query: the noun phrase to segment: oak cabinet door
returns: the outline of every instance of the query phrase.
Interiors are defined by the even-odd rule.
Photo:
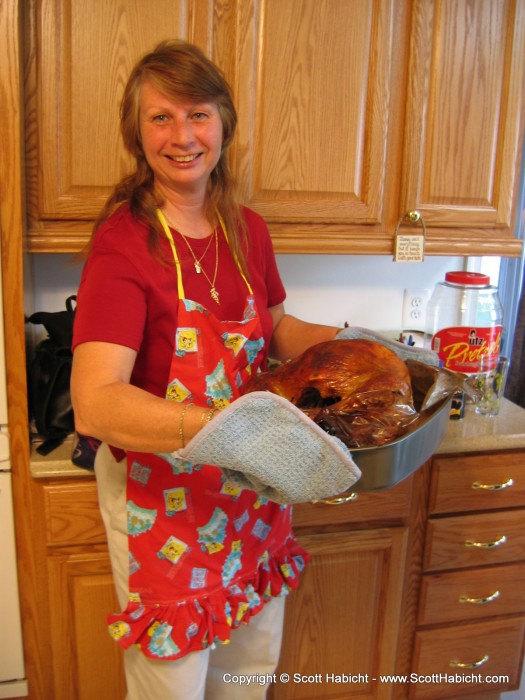
[[[394,3],[389,0],[338,2],[331,0],[265,0],[259,3],[254,0],[246,0],[238,5],[237,25],[246,38],[237,44],[234,89],[239,106],[240,126],[236,152],[236,171],[243,186],[246,201],[270,221],[303,222],[380,223],[382,219],[391,87]]]
[[[140,57],[162,40],[172,38],[188,39],[209,52],[213,3],[209,0],[116,0],[109,2],[94,0],[32,0],[28,14],[26,61],[26,106],[27,192],[30,221],[29,242],[31,250],[78,250],[88,238],[92,224],[117,181],[130,169],[131,161],[122,144],[119,128],[119,107],[124,87],[133,66]]]
[[[303,536],[298,538],[313,558],[305,570],[299,589],[291,594],[287,602],[283,648],[271,696],[273,700],[324,698],[328,700],[364,700],[370,698],[385,700],[393,695],[393,685],[379,682],[379,674],[394,674],[398,638],[402,625],[401,604],[406,545],[408,530],[402,527],[347,533],[337,533]],[[289,681],[284,683],[281,674],[287,674]]]
[[[499,3],[480,0],[418,0],[414,4],[411,33],[403,171],[403,209],[419,209],[428,226],[448,229],[443,235],[450,239],[465,237],[465,232],[450,230],[454,228],[485,228],[487,240],[501,235],[509,237],[516,197],[523,123],[523,83],[525,72],[525,3],[521,0],[503,0]]]
[[[58,553],[49,557],[48,564],[52,616],[51,633],[51,644],[53,651],[54,700],[92,700],[96,698],[110,698],[114,700],[123,700],[126,694],[125,683],[122,665],[122,651],[107,633],[106,616],[118,609],[108,554],[101,547],[89,553]]]

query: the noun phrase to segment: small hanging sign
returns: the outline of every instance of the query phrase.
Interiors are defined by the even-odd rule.
[[[422,262],[424,259],[424,254],[426,231],[425,222],[418,211],[412,211],[405,214],[400,218],[396,227],[395,236],[394,262]],[[422,224],[422,232],[413,234],[399,234],[400,225],[406,220],[413,225]]]

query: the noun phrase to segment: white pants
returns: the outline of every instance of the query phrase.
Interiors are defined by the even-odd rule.
[[[277,666],[281,646],[285,598],[275,598],[266,605],[260,613],[251,619],[249,624],[232,631],[230,643],[200,652],[193,652],[175,662],[148,658],[133,646],[124,653],[124,666],[129,700],[264,700],[269,679]],[[126,461],[116,462],[107,446],[103,443],[98,450],[95,465],[99,503],[107,534],[109,550],[117,595],[122,609],[128,604],[128,546],[126,504]],[[252,681],[249,686],[231,682],[229,677],[238,675],[252,676]]]

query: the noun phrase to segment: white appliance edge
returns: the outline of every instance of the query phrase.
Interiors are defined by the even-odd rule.
[[[12,480],[9,441],[3,318],[0,305],[0,534],[0,622],[3,632],[0,638],[0,698],[28,697],[28,687],[25,676],[19,596],[12,491]]]

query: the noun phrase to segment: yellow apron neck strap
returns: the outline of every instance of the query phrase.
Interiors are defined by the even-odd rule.
[[[181,267],[173,237],[166,219],[160,208],[157,208],[157,216],[162,226],[170,245],[174,259],[177,271],[177,277],[178,293],[179,299],[184,299],[184,289],[182,279],[182,274]]]
[[[172,234],[167,221],[163,213],[159,207],[157,213],[158,218],[162,226],[170,245],[177,270],[177,274],[178,294],[180,299],[184,299],[184,288],[182,278],[181,266]],[[250,295],[254,295],[251,286],[246,277],[238,260],[237,255],[235,255],[235,262],[240,273],[248,289]],[[216,211],[217,217],[225,236],[226,241],[229,246],[229,240],[227,230],[223,219],[220,213]]]
[[[248,289],[250,295],[253,295],[253,291],[250,284],[245,275],[236,254],[234,254],[235,263]],[[227,230],[223,219],[219,211],[216,209],[216,215],[224,233],[225,238],[229,246],[229,240]]]

